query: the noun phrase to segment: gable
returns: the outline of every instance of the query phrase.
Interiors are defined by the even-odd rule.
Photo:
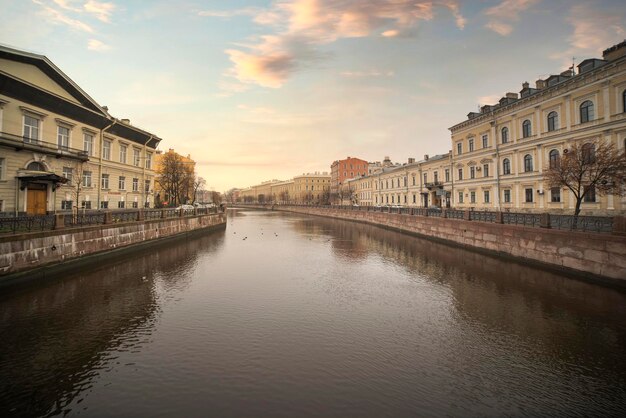
[[[0,58],[0,69],[4,72],[16,78],[38,87],[42,89],[64,98],[67,100],[80,105],[81,103],[68,92],[37,67],[33,65]]]

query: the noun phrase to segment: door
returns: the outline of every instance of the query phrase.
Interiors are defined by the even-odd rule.
[[[27,191],[27,215],[45,215],[47,210],[46,209],[47,186],[44,184],[29,184]]]

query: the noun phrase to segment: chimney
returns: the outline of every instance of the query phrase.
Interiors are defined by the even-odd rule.
[[[427,154],[424,155],[424,159],[426,162],[429,158],[429,155]]]
[[[612,61],[617,59],[626,55],[626,40],[625,40],[619,44],[613,46],[603,51],[603,59],[607,61]]]
[[[106,111],[107,113],[109,109],[108,110],[108,106],[102,106],[102,109]]]
[[[505,97],[509,99],[518,99],[518,95],[517,93],[513,93],[510,92],[506,93]]]
[[[128,119],[121,119],[121,121],[123,124],[130,125],[130,120]]]
[[[415,162],[415,158],[408,158],[408,163],[411,164]]]
[[[529,84],[528,82],[524,82],[522,85],[523,89],[527,89],[529,88]]]
[[[546,87],[546,81],[541,79],[537,79],[539,80],[536,80],[536,89],[538,90],[542,89]]]

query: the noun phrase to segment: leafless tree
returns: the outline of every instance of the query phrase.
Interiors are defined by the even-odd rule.
[[[206,184],[206,182],[204,178],[200,177],[195,177],[193,181],[193,200],[191,204],[196,203],[197,197],[199,193],[203,195],[204,188]]]
[[[193,172],[193,167],[185,162],[181,156],[173,152],[169,152],[164,154],[157,171],[157,177],[156,181],[166,195],[161,198],[168,201],[169,206],[176,206],[187,202],[190,196],[194,194],[194,182],[195,176]]]
[[[570,144],[561,157],[556,154],[551,158],[545,170],[545,177],[549,187],[564,187],[570,190],[576,201],[574,216],[578,217],[582,203],[586,198],[590,198],[596,194],[601,195],[613,194],[618,196],[626,193],[624,185],[626,180],[626,154],[617,150],[614,144],[596,140],[591,141],[581,141]]]

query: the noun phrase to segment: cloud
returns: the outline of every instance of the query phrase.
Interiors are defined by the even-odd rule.
[[[591,7],[587,4],[580,4],[572,7],[569,12],[566,21],[573,27],[573,31],[569,38],[570,47],[564,51],[559,51],[549,57],[556,60],[561,60],[564,66],[571,64],[571,59],[575,56],[579,57],[600,56],[602,51],[608,47],[620,41],[626,37],[626,30],[623,24],[626,19],[626,11],[622,8],[618,8],[614,9],[610,8]]]
[[[38,0],[33,0],[34,3],[42,6],[42,12],[45,17],[50,21],[55,24],[60,24],[68,26],[75,30],[82,31],[90,33],[94,32],[93,28],[87,24],[79,20],[71,18],[65,14],[61,11],[49,6]]]
[[[276,88],[281,87],[293,73],[312,64],[323,57],[317,50],[317,46],[332,43],[340,39],[379,36],[391,38],[403,35],[410,35],[421,22],[433,20],[437,8],[444,8],[453,14],[457,27],[461,29],[465,26],[465,20],[461,14],[456,0],[279,0],[268,10],[259,11],[254,18],[255,23],[271,28],[274,33],[260,37],[250,45],[244,45],[239,48],[232,48],[225,51],[234,65],[231,74],[241,82]],[[219,16],[229,16],[240,11],[221,12]]]
[[[211,10],[199,11],[197,15],[204,17],[229,18],[236,16],[241,16],[243,15],[252,16],[256,15],[260,13],[260,9],[251,7],[249,8],[238,9],[232,10],[225,10],[219,11]]]
[[[498,103],[502,96],[497,94],[491,94],[493,95],[482,96],[477,98],[477,103],[482,106],[483,105],[492,105]]]
[[[116,7],[113,3],[103,2],[99,2],[95,0],[88,0],[83,6],[84,10],[88,13],[92,14],[99,20],[106,23],[110,23],[110,17],[116,8]]]
[[[519,20],[519,15],[541,0],[503,0],[501,3],[486,10],[484,13],[489,19],[485,26],[487,28],[503,36],[508,36],[513,30],[513,24]]]
[[[90,39],[88,42],[88,46],[87,49],[93,51],[102,52],[110,50],[111,48],[110,46],[98,40],[94,39]]]
[[[372,70],[370,71],[345,71],[340,73],[341,76],[348,77],[360,78],[367,77],[392,77],[396,74],[392,71],[386,71]]]

